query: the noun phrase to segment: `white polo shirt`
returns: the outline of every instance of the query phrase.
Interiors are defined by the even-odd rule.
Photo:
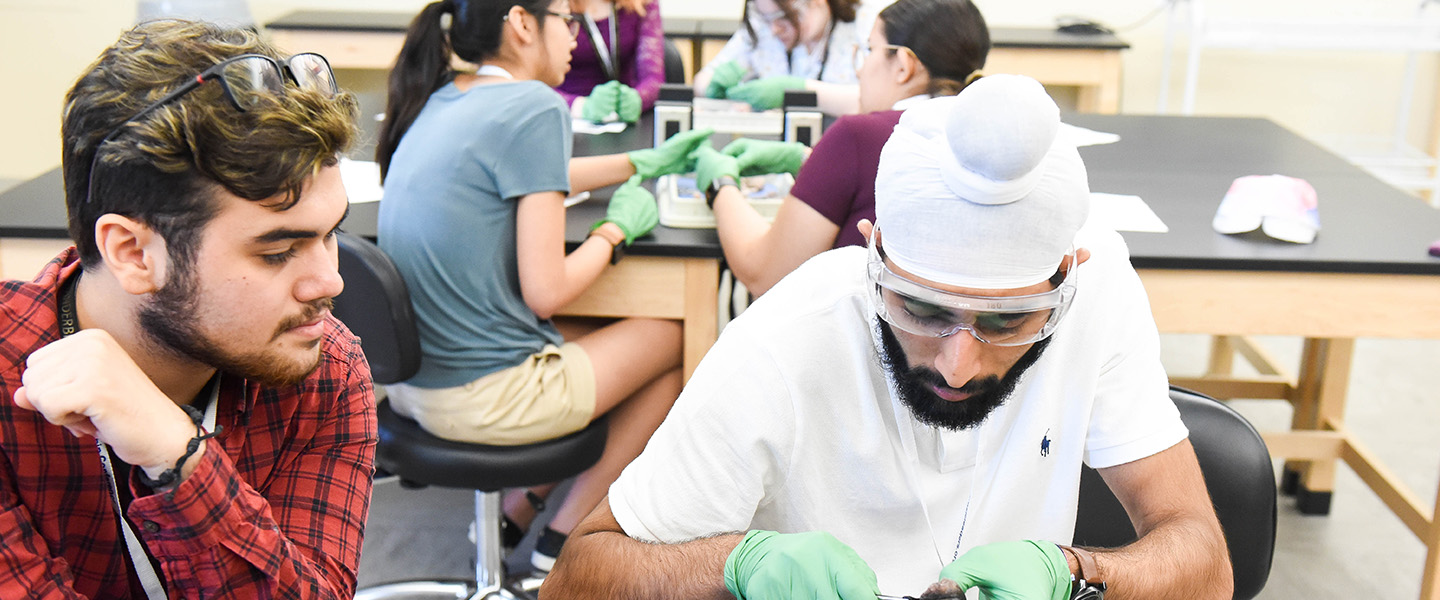
[[[884,594],[918,594],[937,579],[940,568],[971,547],[997,541],[1034,538],[1068,544],[1073,536],[1081,463],[1101,468],[1133,461],[1170,448],[1188,435],[1167,392],[1167,379],[1159,360],[1158,337],[1146,296],[1120,237],[1112,231],[1083,231],[1076,245],[1092,250],[1092,258],[1079,267],[1077,299],[1040,358],[1021,380],[1011,398],[976,429],[952,432],[921,425],[896,398],[876,352],[875,318],[865,299],[865,248],[843,248],[821,254],[799,268],[732,322],[699,366],[671,412],[643,452],[610,488],[609,503],[625,533],[640,540],[674,543],[723,532],[765,529],[786,532],[826,530],[856,550],[876,572]]]

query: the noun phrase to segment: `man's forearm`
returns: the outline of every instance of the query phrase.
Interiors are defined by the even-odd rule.
[[[638,541],[618,531],[593,531],[569,538],[555,570],[548,575],[540,591],[541,598],[552,599],[574,598],[628,600],[659,600],[672,598],[703,599],[724,599],[733,598],[724,585],[723,574],[726,558],[743,537],[739,534],[727,534],[675,544],[654,544]]]
[[[1106,600],[1122,600],[1198,598],[1228,599],[1233,596],[1233,575],[1222,531],[1202,519],[1178,518],[1154,528],[1131,545],[1109,550],[1092,549],[1103,580],[1107,583]]]

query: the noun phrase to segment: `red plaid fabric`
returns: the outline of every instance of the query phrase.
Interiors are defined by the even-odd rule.
[[[167,591],[173,598],[352,598],[370,497],[377,430],[371,374],[356,337],[331,317],[319,369],[299,385],[271,389],[237,377],[223,378],[216,421],[225,431],[209,445],[198,466],[168,500],[165,494],[152,494],[132,476],[130,485],[136,496],[126,516],[160,566]],[[131,567],[93,438],[77,438],[12,403],[27,355],[60,337],[55,308],[58,284],[78,270],[78,254],[72,248],[52,261],[33,282],[0,282],[0,598],[130,598]]]

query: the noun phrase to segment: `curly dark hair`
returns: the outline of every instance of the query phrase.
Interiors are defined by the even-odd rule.
[[[298,202],[302,184],[322,167],[334,165],[356,136],[357,101],[349,92],[332,97],[288,85],[285,95],[265,98],[241,113],[226,99],[220,84],[205,84],[136,121],[96,149],[107,134],[153,102],[225,59],[244,54],[258,54],[281,60],[287,56],[249,30],[224,28],[210,23],[168,20],[139,24],[102,53],[66,94],[62,123],[63,169],[70,234],[87,269],[100,261],[93,228],[101,214],[118,214],[141,221],[162,236],[172,257],[183,264],[191,260],[202,228],[216,213],[213,191],[220,189],[250,201],[269,201],[273,210],[286,210]]]

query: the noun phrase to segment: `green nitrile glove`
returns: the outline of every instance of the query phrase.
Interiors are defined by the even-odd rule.
[[[975,587],[981,588],[981,598],[985,600],[1067,600],[1070,594],[1071,578],[1067,562],[1058,546],[1048,541],[1027,540],[993,543],[973,548],[941,570],[940,578],[954,580],[963,591]]]
[[[717,65],[712,71],[710,81],[705,91],[705,95],[710,98],[725,98],[728,89],[740,83],[746,74],[746,68],[736,61],[727,61]]]
[[[617,82],[619,88],[617,110],[619,120],[628,123],[634,123],[638,121],[642,110],[642,102],[638,91],[631,87]]]
[[[631,151],[627,156],[636,170],[636,174],[647,179],[669,174],[690,172],[695,168],[691,154],[699,145],[709,146],[709,137],[713,133],[713,129],[698,129],[679,133],[667,140],[656,148]]]
[[[729,99],[747,102],[756,110],[767,110],[780,107],[783,102],[785,91],[805,89],[805,82],[804,78],[793,76],[772,76],[729,87],[724,96]]]
[[[739,600],[787,600],[798,598],[853,600],[874,600],[879,592],[876,574],[851,548],[825,532],[782,534],[773,531],[751,530],[728,556],[724,568],[724,579],[727,589]]]
[[[796,142],[785,142],[760,140],[742,138],[734,141],[721,150],[722,153],[737,158],[741,175],[750,176],[774,173],[789,173],[797,176],[806,155],[806,146]]]
[[[693,154],[695,164],[696,182],[697,188],[703,192],[709,190],[712,181],[719,177],[727,175],[738,179],[740,172],[740,167],[736,158],[717,151],[711,146],[707,144],[697,148]]]
[[[658,211],[656,201],[652,193],[640,185],[642,177],[634,176],[616,190],[610,199],[605,218],[597,222],[591,227],[592,231],[607,221],[613,223],[624,232],[626,246],[632,244],[636,238],[646,235],[658,224]]]
[[[581,117],[586,120],[594,122],[603,122],[613,113],[618,113],[619,97],[621,84],[617,81],[611,81],[594,87],[590,95],[586,97],[581,109]]]

